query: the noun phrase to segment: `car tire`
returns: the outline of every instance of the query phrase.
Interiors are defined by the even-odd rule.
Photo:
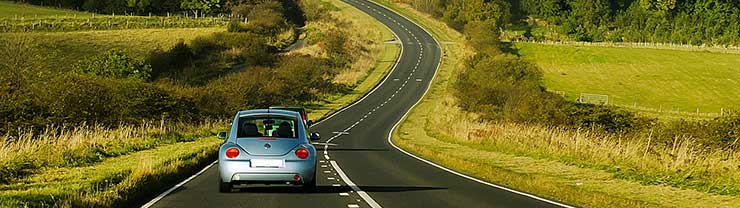
[[[307,181],[305,181],[302,187],[304,192],[314,192],[316,188],[316,182],[317,174],[316,176],[316,171],[315,169],[314,177]]]
[[[232,184],[228,182],[223,182],[223,181],[219,176],[219,192],[222,193],[230,193],[232,188]]]

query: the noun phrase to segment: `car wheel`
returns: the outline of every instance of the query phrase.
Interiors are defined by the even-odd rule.
[[[228,182],[223,182],[223,181],[219,176],[219,192],[224,193],[230,193],[232,188],[232,184]]]
[[[316,176],[316,171],[315,169],[314,177],[309,180],[304,182],[303,187],[302,187],[304,192],[311,192],[315,191],[316,187],[316,182],[317,174]]]

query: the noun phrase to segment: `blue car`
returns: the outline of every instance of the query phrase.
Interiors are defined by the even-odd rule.
[[[220,147],[218,164],[219,172],[219,192],[230,192],[234,185],[263,184],[278,184],[299,185],[308,191],[314,190],[316,183],[316,158],[317,152],[314,146],[310,144],[309,140],[320,140],[318,133],[309,134],[307,125],[298,112],[283,110],[258,109],[238,112],[233,120],[230,132],[219,132],[219,138],[225,139],[225,143]]]

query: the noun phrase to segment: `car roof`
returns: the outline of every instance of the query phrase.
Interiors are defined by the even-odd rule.
[[[279,108],[296,109],[306,109],[302,106],[298,105],[276,105],[268,107],[271,109]]]
[[[298,112],[288,110],[272,109],[254,109],[252,110],[246,110],[238,112],[238,116],[260,115],[274,115],[289,116],[298,118],[302,118]]]

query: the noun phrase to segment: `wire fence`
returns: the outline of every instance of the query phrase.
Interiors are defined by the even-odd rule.
[[[118,15],[114,14],[108,15],[62,15],[34,17],[17,16],[13,18],[4,18],[0,19],[0,33],[19,32],[60,32],[73,31],[96,30],[134,29],[167,28],[189,28],[226,26],[231,16],[229,15],[220,15],[196,17],[190,16],[186,13],[176,15],[167,13],[167,16],[150,16]]]
[[[632,104],[616,103],[612,100],[609,100],[609,95],[604,94],[584,93],[580,93],[575,100],[576,102],[600,105],[613,106],[628,109],[640,113],[644,113],[653,115],[657,115],[661,117],[692,118],[713,118],[722,116],[728,113],[732,109],[726,108],[721,108],[718,110],[715,109],[709,110],[698,107],[691,108],[683,106],[669,105],[658,105],[658,107],[649,107],[641,105],[635,101]],[[568,98],[565,91],[551,90],[550,92],[560,95],[566,98]]]

